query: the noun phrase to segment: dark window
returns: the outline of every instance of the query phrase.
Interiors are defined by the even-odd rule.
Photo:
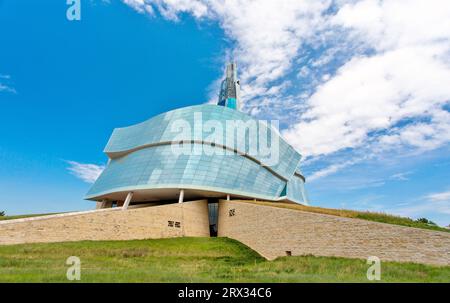
[[[181,227],[181,223],[179,222],[175,222],[175,226],[176,228],[180,228]]]
[[[286,251],[286,256],[292,256],[292,252],[290,251]]]
[[[168,225],[169,227],[173,227],[174,225],[174,221],[168,221]]]
[[[229,213],[230,218],[231,216],[235,216],[235,209],[231,209],[230,208]]]
[[[217,235],[218,212],[218,203],[214,200],[212,203],[211,200],[208,204],[209,221],[210,231],[210,236],[212,237],[216,237]]]

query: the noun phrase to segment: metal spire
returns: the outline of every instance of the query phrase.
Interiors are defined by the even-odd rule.
[[[237,78],[237,70],[236,63],[232,62],[232,63],[227,64],[226,71],[226,78],[222,82],[219,96],[218,105],[228,107],[239,111],[240,105],[240,84]]]

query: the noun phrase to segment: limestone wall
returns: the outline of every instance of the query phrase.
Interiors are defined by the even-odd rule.
[[[220,201],[219,208],[218,235],[233,238],[242,242],[270,260],[280,256],[285,256],[288,250],[293,255],[311,254],[321,256],[336,256],[365,259],[369,256],[378,256],[381,260],[404,261],[441,265],[450,265],[450,233],[412,228],[361,220],[253,204],[239,201]],[[85,212],[63,214],[4,221],[0,221],[0,245],[25,243],[91,240],[122,240],[190,236],[209,237],[209,228],[207,200],[130,209],[123,211],[119,208],[94,210]],[[173,226],[169,226],[169,221],[173,222]]]
[[[288,250],[294,255],[312,254],[319,256],[335,256],[365,259],[369,256],[378,256],[381,260],[402,261],[407,261],[440,265],[450,265],[450,233],[427,230],[361,220],[273,207],[233,201],[220,201],[219,208],[218,235],[233,238],[242,242],[269,259],[273,259],[279,256],[286,256]]]
[[[88,240],[121,240],[191,236],[209,236],[209,224],[207,204],[206,199],[201,201],[189,202],[123,210],[119,208],[101,209],[92,211],[45,216],[4,221],[0,221],[0,244],[12,244],[42,242],[54,242]],[[173,227],[169,226],[169,221],[173,221]]]

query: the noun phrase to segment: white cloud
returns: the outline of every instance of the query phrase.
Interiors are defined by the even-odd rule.
[[[314,34],[317,29],[321,27],[321,15],[329,6],[332,1],[316,1],[310,0],[306,1],[292,0],[277,1],[269,0],[252,1],[242,0],[208,0],[122,0],[142,13],[144,5],[150,5],[155,8],[166,18],[172,20],[177,20],[180,13],[189,13],[198,19],[206,18],[218,21],[226,34],[237,43],[230,54],[239,62],[240,76],[243,84],[242,97],[248,101],[253,98],[265,95],[273,95],[270,83],[285,75],[288,71],[302,44],[307,38]]]
[[[87,183],[94,183],[99,176],[105,168],[105,165],[87,164],[79,163],[75,161],[67,161],[67,162],[70,166],[67,168],[73,175]]]
[[[245,110],[255,115],[264,115],[282,119],[291,126],[282,133],[307,158],[325,159],[346,150],[350,160],[341,164],[334,164],[312,175],[315,179],[334,173],[359,161],[351,160],[361,154],[397,153],[404,148],[421,152],[439,147],[450,142],[450,114],[443,108],[450,100],[450,2],[446,0],[388,0],[341,0],[337,1],[297,0],[262,0],[258,1],[236,0],[122,0],[138,11],[153,14],[156,10],[168,20],[178,20],[180,14],[187,13],[200,20],[207,19],[217,21],[234,44],[229,52],[239,64]]]
[[[308,176],[308,182],[311,182],[326,176],[336,173],[336,172],[354,164],[360,161],[361,160],[357,160],[353,159],[355,160],[351,160],[340,163],[330,165],[327,167],[319,170],[313,173],[312,175]]]
[[[390,0],[386,1],[372,0],[364,0],[362,1],[346,1],[332,20],[331,23],[351,30],[351,39],[357,39],[366,44],[369,44],[380,51],[397,49],[403,47],[422,45],[428,45],[443,42],[449,38],[449,33],[447,29],[450,27],[450,6],[448,0],[433,0],[429,1],[415,0]]]
[[[422,217],[433,217],[433,221],[442,226],[448,226],[450,217],[450,190],[445,192],[433,193],[425,196],[420,199],[420,201],[413,203],[408,203],[401,205],[398,207],[391,208],[384,210],[390,213],[397,214],[403,216],[415,218]]]
[[[450,120],[442,117],[449,115],[440,107],[450,100],[450,85],[444,85],[450,78],[450,67],[436,58],[443,52],[440,48],[434,49],[417,47],[400,49],[369,57],[355,57],[337,71],[335,76],[317,89],[307,102],[308,108],[299,122],[284,133],[288,140],[307,156],[316,156],[329,154],[347,148],[356,148],[366,144],[370,132],[381,130],[389,130],[393,132],[385,137],[381,137],[380,143],[388,144],[397,143],[393,141],[387,142],[387,137],[411,145],[425,148],[434,140],[444,134],[444,143],[450,138],[439,129],[448,130],[450,126]],[[394,128],[402,119],[430,118],[432,122],[416,124]]]
[[[449,209],[450,207],[450,191],[445,191],[447,192],[442,192],[430,194],[426,196],[427,200],[433,202],[447,202],[448,204]],[[450,215],[450,212],[449,213]]]
[[[0,81],[0,92],[5,92],[14,93],[14,94],[18,92],[12,87],[8,84],[5,83],[11,79],[11,77],[10,75],[0,74],[0,80],[4,79],[3,80],[3,81],[4,82]]]
[[[151,15],[155,14],[151,5],[147,4],[145,0],[123,0],[123,2],[131,7],[140,13],[146,13]]]
[[[390,176],[389,179],[392,180],[401,181],[405,181],[409,180],[409,176],[413,173],[411,172],[400,172],[402,173],[397,173]]]
[[[16,90],[13,88],[4,84],[0,83],[0,92],[5,92],[16,93]]]
[[[446,1],[377,1],[367,0],[344,4],[338,11],[336,15],[329,19],[329,24],[346,30],[348,44],[344,47],[352,48],[352,44],[364,45],[365,52],[357,52],[344,64],[340,67],[332,78],[316,87],[315,91],[306,101],[307,107],[298,122],[283,133],[304,155],[323,158],[343,150],[364,150],[368,153],[375,153],[399,150],[407,148],[423,151],[434,149],[450,142],[450,114],[442,107],[450,101],[450,59],[450,32],[445,29],[450,27],[450,3]]]
[[[310,74],[310,70],[307,66],[303,66],[300,70],[297,75],[299,77],[305,78],[306,77]]]

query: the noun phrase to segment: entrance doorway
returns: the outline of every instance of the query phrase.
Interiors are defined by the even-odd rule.
[[[218,231],[218,199],[209,199],[208,202],[208,209],[209,221],[210,233],[210,237],[217,237]]]

